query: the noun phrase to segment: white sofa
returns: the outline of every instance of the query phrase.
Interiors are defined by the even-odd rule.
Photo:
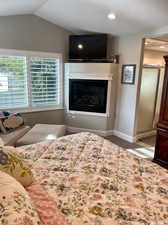
[[[33,144],[47,140],[53,140],[57,139],[57,138],[65,135],[66,133],[66,126],[64,125],[58,125],[52,124],[54,125],[46,124],[36,124],[32,129],[28,126],[24,126],[12,132],[6,134],[0,133],[0,147],[1,145],[16,146],[21,146],[26,145]]]
[[[6,134],[0,133],[0,138],[2,143],[0,144],[11,146],[15,146],[16,143],[18,139],[19,139],[25,135],[31,128],[28,126],[24,126],[20,128],[19,128],[16,130],[12,132]]]
[[[55,140],[60,137],[64,136],[66,133],[66,126],[64,125],[46,124],[36,124],[32,129],[28,131],[25,135],[16,142],[16,146],[20,146],[34,144],[40,142],[42,142],[48,140]]]

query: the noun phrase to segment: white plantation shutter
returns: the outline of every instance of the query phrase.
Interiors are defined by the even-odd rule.
[[[61,54],[49,53],[26,51],[8,50],[0,49],[0,111],[6,109],[20,109],[24,111],[36,111],[50,109],[54,109],[62,107],[62,58]]]
[[[30,62],[31,85],[31,101],[32,107],[42,107],[55,105],[59,105],[60,101],[59,100],[60,98],[59,94],[60,90],[59,79],[59,59],[57,58],[47,58],[35,57],[31,57]]]
[[[26,57],[22,56],[0,56],[0,109],[15,108],[26,107],[28,106],[27,89],[27,74]]]

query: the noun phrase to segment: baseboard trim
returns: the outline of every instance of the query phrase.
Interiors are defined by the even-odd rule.
[[[67,131],[70,132],[74,133],[83,132],[89,132],[97,134],[104,137],[113,135],[113,130],[109,130],[105,131],[101,130],[95,130],[83,128],[79,128],[75,127],[67,126]]]
[[[116,130],[113,130],[113,135],[114,135],[118,137],[131,143],[132,143],[136,142],[136,138],[132,136],[130,136],[126,134]]]
[[[137,135],[136,137],[136,141],[142,138],[149,137],[155,135],[156,135],[156,130],[152,130],[152,131],[145,132]]]

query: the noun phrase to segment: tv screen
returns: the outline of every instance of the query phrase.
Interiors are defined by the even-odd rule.
[[[71,35],[69,39],[69,59],[73,60],[78,59],[101,59],[106,59],[107,57],[107,35],[105,34],[99,34],[97,35]]]

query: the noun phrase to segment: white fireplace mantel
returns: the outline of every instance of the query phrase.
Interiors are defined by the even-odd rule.
[[[67,75],[69,79],[88,79],[105,80],[112,80],[113,78],[114,73],[116,72],[117,64],[107,63],[66,63],[65,66],[66,75]]]
[[[112,80],[113,78],[113,74],[111,73],[112,74],[107,74],[95,73],[97,74],[86,73],[82,72],[84,73],[69,73],[69,79],[85,79],[100,80]]]

